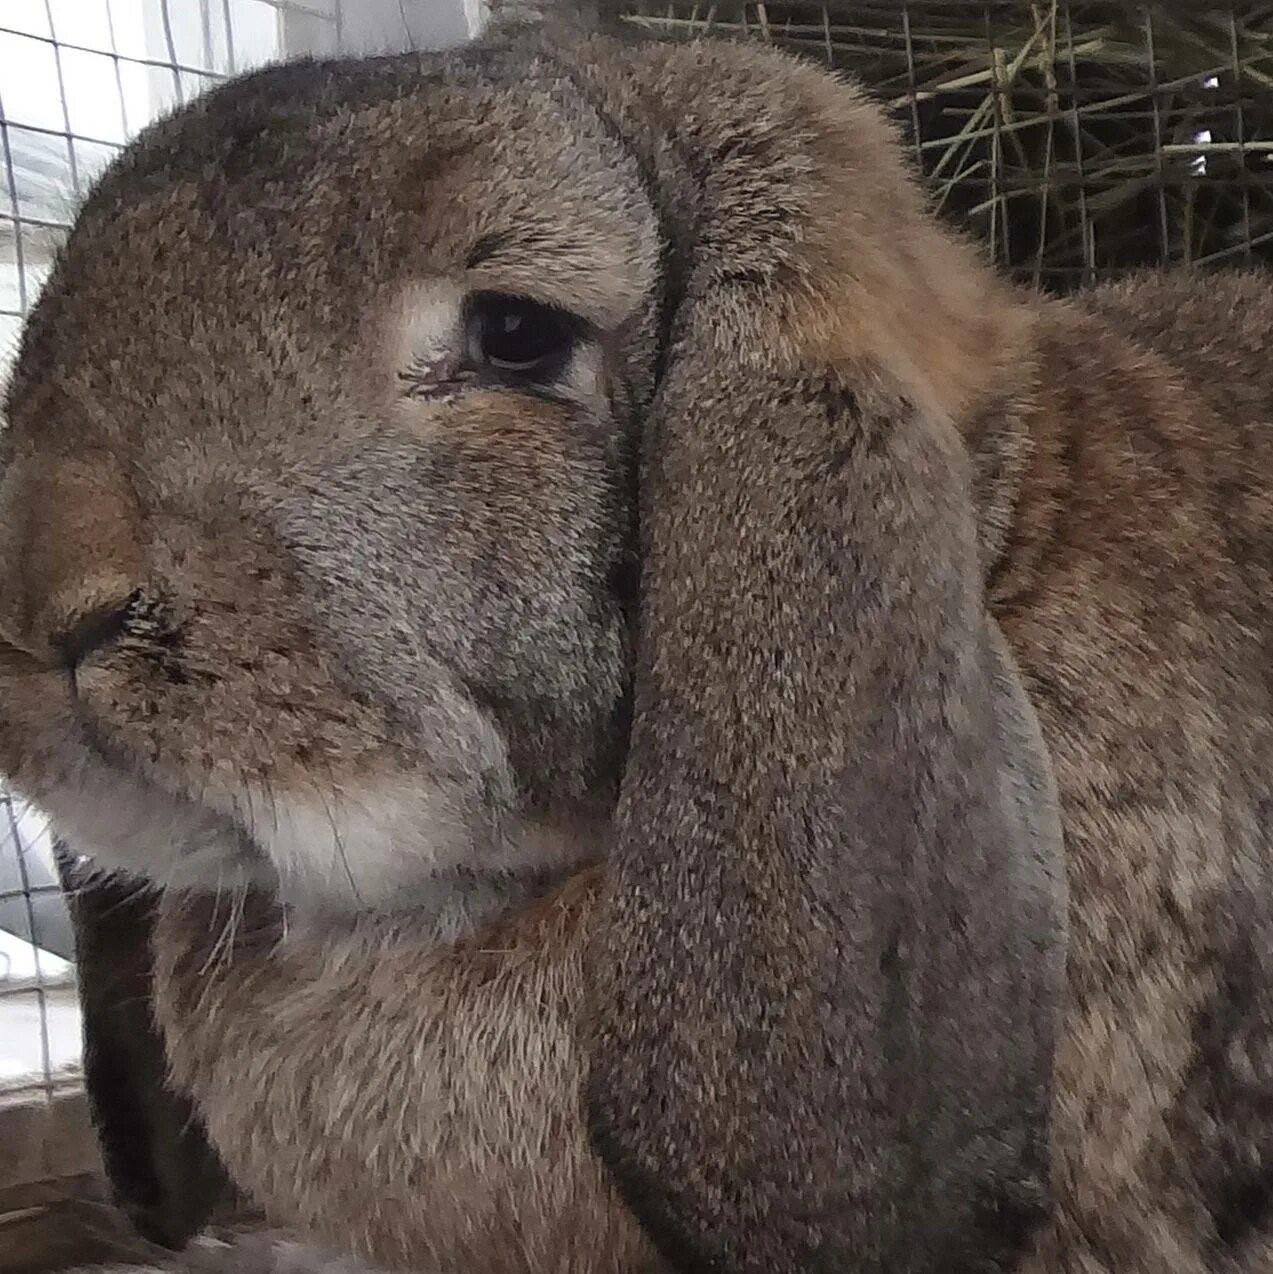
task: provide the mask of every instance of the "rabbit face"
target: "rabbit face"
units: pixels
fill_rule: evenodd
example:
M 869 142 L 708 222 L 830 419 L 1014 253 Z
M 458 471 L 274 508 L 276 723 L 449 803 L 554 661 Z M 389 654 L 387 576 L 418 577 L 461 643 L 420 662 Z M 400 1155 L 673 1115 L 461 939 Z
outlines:
M 91 197 L 29 326 L 11 393 L 0 506 L 0 609 L 19 690 L 5 704 L 2 765 L 70 838 L 109 864 L 164 880 L 210 885 L 264 877 L 296 903 L 418 907 L 441 887 L 471 901 L 489 887 L 498 896 L 601 852 L 624 741 L 629 549 L 630 421 L 647 383 L 656 255 L 654 222 L 630 162 L 578 106 L 568 141 L 521 125 L 550 115 L 543 84 L 492 89 L 477 70 L 452 69 L 425 83 L 407 69 L 333 65 L 279 107 L 280 68 L 233 86 L 145 135 Z
M 439 1004 L 466 1044 L 441 1051 L 449 1091 L 478 1093 L 473 1136 L 447 1139 L 490 1163 L 508 1093 L 527 1083 L 551 1100 L 546 1124 L 512 1120 L 534 1150 L 497 1154 L 520 1257 L 526 1181 L 575 1116 L 639 1222 L 675 1265 L 763 1270 L 1012 1268 L 1030 1225 L 1044 1213 L 1052 1060 L 1065 970 L 1067 883 L 1051 762 L 1013 654 L 986 606 L 977 480 L 1009 468 L 966 447 L 1029 328 L 1024 308 L 926 215 L 885 121 L 850 87 L 781 55 L 725 45 L 646 46 L 598 40 L 478 47 L 457 58 L 288 67 L 230 87 L 144 138 L 93 196 L 25 338 L 2 488 L 0 764 L 72 831 L 162 876 L 203 864 L 207 881 L 265 862 L 288 897 L 322 905 L 452 898 L 455 923 L 591 855 L 607 853 L 588 940 L 560 953 L 561 892 L 542 908 L 553 924 L 508 947 L 497 927 L 454 948 Z M 502 984 L 493 1014 L 473 995 L 501 965 L 542 979 Z M 484 1234 L 462 1183 L 491 1173 L 449 1180 L 468 1236 Z M 549 1019 L 557 1012 L 581 1062 L 564 1072 Z M 482 1046 L 517 1073 L 483 1091 Z M 640 560 L 640 593 L 628 622 L 628 560 Z M 348 1148 L 321 1116 L 311 1137 Z M 402 1049 L 376 1048 L 402 1078 Z M 568 1208 L 560 1232 L 588 1236 Z

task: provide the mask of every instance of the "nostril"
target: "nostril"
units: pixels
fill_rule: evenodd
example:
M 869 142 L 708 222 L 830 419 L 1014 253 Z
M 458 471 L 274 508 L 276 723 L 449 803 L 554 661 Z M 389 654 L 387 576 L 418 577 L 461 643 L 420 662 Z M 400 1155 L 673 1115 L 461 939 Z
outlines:
M 65 664 L 73 669 L 87 657 L 118 639 L 122 634 L 139 595 L 133 594 L 119 604 L 98 608 L 85 613 L 57 638 L 55 644 Z

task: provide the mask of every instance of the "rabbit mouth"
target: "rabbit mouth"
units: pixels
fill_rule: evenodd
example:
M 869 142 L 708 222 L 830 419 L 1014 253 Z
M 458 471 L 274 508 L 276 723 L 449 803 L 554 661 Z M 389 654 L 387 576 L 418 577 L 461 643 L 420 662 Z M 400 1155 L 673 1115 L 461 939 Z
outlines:
M 84 837 L 75 837 L 97 860 L 139 872 L 166 886 L 218 891 L 246 887 L 266 889 L 294 912 L 312 915 L 358 911 L 411 911 L 414 921 L 432 927 L 439 938 L 453 939 L 516 903 L 543 894 L 581 864 L 599 858 L 605 837 L 601 829 L 546 827 L 527 820 L 504 824 L 492 811 L 466 808 L 463 794 L 436 782 L 393 779 L 300 792 L 278 791 L 246 783 L 207 788 L 198 801 L 140 775 L 86 729 L 81 789 L 68 800 L 54 790 L 45 799 L 56 822 L 66 810 L 68 828 L 85 826 Z M 83 789 L 90 771 L 89 788 L 112 787 L 114 809 L 106 810 Z
M 447 818 L 436 793 L 415 792 L 411 804 L 395 803 L 390 792 L 369 790 L 357 800 L 329 795 L 320 800 L 247 792 L 200 803 L 160 786 L 125 763 L 88 730 L 77 739 L 60 740 L 55 764 L 44 766 L 38 758 L 44 747 L 25 752 L 21 764 L 5 760 L 27 796 L 47 811 L 60 835 L 103 869 L 143 878 L 163 887 L 218 892 L 257 889 L 273 893 L 293 914 L 313 917 L 358 911 L 410 911 L 414 924 L 440 941 L 454 941 L 502 912 L 546 892 L 581 865 L 600 857 L 604 834 L 596 829 L 520 828 L 507 835 L 500 859 L 472 867 L 452 865 L 472 850 L 471 829 Z
M 432 917 L 439 933 L 456 934 L 604 855 L 606 813 L 572 823 L 527 810 L 518 794 L 502 733 L 486 711 L 457 689 L 438 714 L 427 747 L 398 735 L 356 704 L 339 719 L 340 698 L 305 683 L 286 697 L 292 712 L 284 724 L 263 708 L 257 681 L 247 673 L 232 678 L 233 665 L 206 640 L 167 640 L 163 608 L 132 603 L 120 637 L 97 645 L 72 676 L 65 665 L 9 645 L 0 648 L 0 771 L 47 813 L 71 847 L 107 867 L 167 885 L 204 889 L 264 887 L 301 912 L 406 910 Z M 238 737 L 226 720 L 253 721 L 251 738 Z M 194 674 L 220 669 L 211 683 Z

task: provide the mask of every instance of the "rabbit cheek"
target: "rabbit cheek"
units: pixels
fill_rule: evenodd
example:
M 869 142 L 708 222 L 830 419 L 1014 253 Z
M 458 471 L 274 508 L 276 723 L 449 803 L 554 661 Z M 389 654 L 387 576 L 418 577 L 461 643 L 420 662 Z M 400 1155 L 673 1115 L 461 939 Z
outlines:
M 610 756 L 615 717 L 626 684 L 627 624 L 615 583 L 625 559 L 629 531 L 612 421 L 576 405 L 550 402 L 510 390 L 474 393 L 468 402 L 438 411 L 435 429 L 465 486 L 446 501 L 455 507 L 438 518 L 449 545 L 463 545 L 472 564 L 453 608 L 453 626 L 466 635 L 467 646 L 444 651 L 435 628 L 426 629 L 444 656 L 496 711 L 521 788 L 541 804 L 556 805 L 590 799 L 604 789 L 614 767 Z
M 173 524 L 165 538 L 174 556 L 156 555 L 168 578 L 163 602 L 142 600 L 118 641 L 83 662 L 77 672 L 79 711 L 120 772 L 152 787 L 157 798 L 186 802 L 240 832 L 272 869 L 271 881 L 286 901 L 308 912 L 437 903 L 458 929 L 470 914 L 485 914 L 470 889 L 438 888 L 437 879 L 454 869 L 506 871 L 504 816 L 516 800 L 502 740 L 483 712 L 453 690 L 439 671 L 428 673 L 434 744 L 425 762 L 404 748 L 402 727 L 337 669 L 280 572 L 268 569 L 265 551 L 255 557 L 224 538 L 214 551 Z M 228 579 L 219 558 L 238 563 Z M 216 884 L 215 869 L 201 883 Z

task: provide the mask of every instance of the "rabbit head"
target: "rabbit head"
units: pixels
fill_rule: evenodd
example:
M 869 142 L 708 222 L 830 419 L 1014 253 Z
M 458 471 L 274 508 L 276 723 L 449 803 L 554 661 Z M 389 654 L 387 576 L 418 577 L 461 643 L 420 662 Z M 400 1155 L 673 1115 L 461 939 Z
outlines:
M 29 657 L 31 720 L 11 724 L 29 738 L 10 768 L 70 837 L 103 859 L 164 881 L 217 885 L 269 867 L 291 900 L 376 905 L 421 903 L 421 886 L 553 869 L 596 854 L 614 801 L 628 677 L 630 421 L 650 370 L 644 346 L 658 238 L 630 161 L 588 116 L 568 124 L 574 140 L 526 131 L 522 118 L 563 113 L 543 83 L 499 91 L 480 70 L 422 95 L 414 63 L 277 69 L 210 99 L 145 136 L 91 196 L 28 329 L 11 393 L 4 484 L 6 636 Z
M 1029 324 L 1028 312 L 924 212 L 884 120 L 854 89 L 774 53 L 720 44 L 674 48 L 516 36 L 451 56 L 276 67 L 219 90 L 141 137 L 91 195 L 26 332 L 9 397 L 3 480 L 4 713 L 0 765 L 103 861 L 183 885 L 269 878 L 292 904 L 423 907 L 456 896 L 461 920 L 597 856 L 608 864 L 580 1017 L 591 1138 L 640 1222 L 678 1265 L 752 1270 L 997 1268 L 1041 1202 L 1049 1065 L 1060 982 L 1064 902 L 1052 784 L 1037 725 L 982 596 L 986 555 L 996 541 L 993 465 L 972 458 L 967 438 Z

